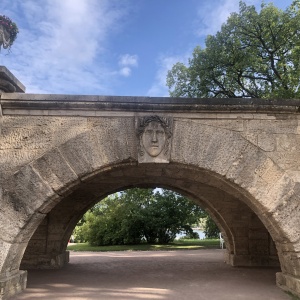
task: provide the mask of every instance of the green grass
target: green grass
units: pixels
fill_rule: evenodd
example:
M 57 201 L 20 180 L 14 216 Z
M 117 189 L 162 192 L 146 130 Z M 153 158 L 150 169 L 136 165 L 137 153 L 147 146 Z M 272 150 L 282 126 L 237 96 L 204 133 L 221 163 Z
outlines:
M 173 242 L 173 243 L 161 245 L 162 244 L 151 244 L 129 245 L 124 245 L 102 246 L 91 246 L 87 243 L 79 243 L 67 246 L 67 250 L 76 251 L 92 251 L 96 252 L 117 251 L 144 251 L 175 250 L 189 250 L 219 248 L 219 239 L 207 239 L 203 240 L 191 239 L 181 239 Z

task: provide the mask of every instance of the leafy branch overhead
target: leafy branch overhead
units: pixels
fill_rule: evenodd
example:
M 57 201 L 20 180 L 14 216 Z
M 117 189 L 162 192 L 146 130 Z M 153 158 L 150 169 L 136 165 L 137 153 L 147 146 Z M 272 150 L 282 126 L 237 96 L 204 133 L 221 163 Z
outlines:
M 272 3 L 268 4 L 262 3 L 260 11 L 256 10 L 255 6 L 248 6 L 241 1 L 239 7 L 239 13 L 232 13 L 226 23 L 222 25 L 221 30 L 214 35 L 207 36 L 204 49 L 199 46 L 195 48 L 187 66 L 179 62 L 168 72 L 167 83 L 171 96 L 175 97 L 224 98 L 236 98 L 240 97 L 253 98 L 299 98 L 300 94 L 299 86 L 300 70 L 300 0 L 295 0 L 285 11 L 275 7 Z

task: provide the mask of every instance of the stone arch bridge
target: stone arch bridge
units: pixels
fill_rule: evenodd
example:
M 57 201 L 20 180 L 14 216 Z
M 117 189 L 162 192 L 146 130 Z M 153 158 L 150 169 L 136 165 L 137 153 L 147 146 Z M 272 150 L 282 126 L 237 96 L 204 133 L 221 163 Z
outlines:
M 26 270 L 33 268 L 59 268 L 68 262 L 67 243 L 74 227 L 85 211 L 108 194 L 131 187 L 166 187 L 187 196 L 207 210 L 219 226 L 225 239 L 227 251 L 226 261 L 233 266 L 281 266 L 281 272 L 276 275 L 277 285 L 300 296 L 300 117 L 299 112 L 300 100 L 274 101 L 235 99 L 190 99 L 63 95 L 45 95 L 3 92 L 1 96 L 0 143 L 0 299 L 5 299 L 26 287 Z

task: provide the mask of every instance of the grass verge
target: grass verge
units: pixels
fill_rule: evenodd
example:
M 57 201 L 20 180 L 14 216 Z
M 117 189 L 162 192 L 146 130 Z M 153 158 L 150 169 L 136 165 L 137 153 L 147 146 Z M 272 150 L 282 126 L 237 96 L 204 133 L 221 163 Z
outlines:
M 68 245 L 67 250 L 76 251 L 92 251 L 96 252 L 117 251 L 149 251 L 178 250 L 187 250 L 206 249 L 219 248 L 220 244 L 219 239 L 206 239 L 202 240 L 196 239 L 181 239 L 169 244 L 150 244 L 128 245 L 123 245 L 101 246 L 91 246 L 87 243 L 80 243 L 72 244 Z

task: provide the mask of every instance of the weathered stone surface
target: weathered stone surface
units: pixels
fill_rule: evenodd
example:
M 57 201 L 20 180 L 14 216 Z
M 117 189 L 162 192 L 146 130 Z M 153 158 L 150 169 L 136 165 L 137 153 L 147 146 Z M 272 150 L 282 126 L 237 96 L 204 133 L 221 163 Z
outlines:
M 229 263 L 233 266 L 238 267 L 251 267 L 264 266 L 275 267 L 279 266 L 279 262 L 277 256 L 251 255 L 230 255 L 228 259 L 229 259 Z
M 52 190 L 48 183 L 43 180 L 31 166 L 28 165 L 23 167 L 16 173 L 11 177 L 11 180 L 7 180 L 3 186 L 7 190 L 13 191 L 9 195 L 11 199 L 11 204 L 14 210 L 18 211 L 22 211 L 29 216 L 33 213 L 37 211 L 44 213 L 50 209 L 49 204 L 51 207 L 51 200 L 53 201 L 60 197 Z
M 34 169 L 38 171 L 43 180 L 47 182 L 55 192 L 59 193 L 63 193 L 66 188 L 69 189 L 78 182 L 78 178 L 76 174 L 61 154 L 58 149 L 54 149 L 50 152 L 35 161 L 32 165 Z
M 234 265 L 255 266 L 276 265 L 279 257 L 283 275 L 278 275 L 278 285 L 299 295 L 300 245 L 300 199 L 300 117 L 298 110 L 300 104 L 299 100 L 275 101 L 256 100 L 250 103 L 243 99 L 185 99 L 59 95 L 1 94 L 0 173 L 0 276 L 5 284 L 6 291 L 17 286 L 24 288 L 21 278 L 17 273 L 23 256 L 22 266 L 33 268 L 55 268 L 63 266 L 68 260 L 65 251 L 68 240 L 75 225 L 85 211 L 109 194 L 130 187 L 166 187 L 184 194 L 207 210 L 220 227 L 226 242 L 228 261 Z M 160 162 L 158 158 L 162 152 L 156 153 L 143 144 L 143 148 L 149 157 L 143 161 L 139 156 L 140 144 L 134 121 L 153 115 L 173 120 L 172 137 L 168 146 L 169 153 Z M 13 272 L 17 281 L 10 281 Z
M 44 254 L 34 255 L 30 256 L 30 255 L 25 256 L 25 259 L 23 259 L 21 266 L 22 269 L 32 270 L 33 269 L 59 269 L 63 267 L 67 264 L 69 263 L 69 253 L 70 252 L 66 251 L 65 252 L 57 255 Z
M 87 120 L 79 117 L 77 118 L 67 117 L 69 118 L 58 117 L 24 116 L 20 117 L 4 115 L 2 118 L 0 146 L 0 183 L 5 181 L 5 177 L 12 174 L 18 170 L 18 167 L 28 163 L 57 145 L 59 145 L 83 132 L 88 131 Z
M 20 263 L 22 259 L 25 249 L 27 245 L 26 243 L 8 243 L 4 241 L 0 240 L 1 251 L 0 252 L 0 263 L 1 267 L 0 272 L 1 276 L 11 276 L 9 275 L 15 273 L 18 271 Z
M 4 66 L 0 66 L 0 78 L 3 82 L 4 80 L 4 86 L 2 85 L 0 85 L 0 90 L 4 91 L 5 92 L 13 92 L 24 93 L 25 91 L 25 87 L 9 70 Z M 7 91 L 6 84 L 8 83 L 14 88 L 8 88 L 8 90 Z
M 99 122 L 94 121 L 94 128 L 90 132 L 82 134 L 60 146 L 59 149 L 62 154 L 79 177 L 89 177 L 89 174 L 94 172 L 103 167 L 117 161 L 130 160 L 137 157 L 136 142 L 134 138 L 135 134 L 134 129 L 134 123 L 129 119 L 123 119 L 119 120 L 107 120 L 102 122 L 98 121 Z M 118 138 L 112 139 L 112 135 L 118 135 Z M 104 126 L 96 126 L 98 122 Z
M 23 271 L 21 270 L 14 274 L 3 277 L 0 276 L 0 299 L 4 300 L 8 299 L 12 296 L 13 296 L 21 292 L 26 288 L 27 282 L 27 271 Z
M 217 129 L 202 125 L 196 122 L 188 121 L 182 122 L 176 121 L 174 124 L 174 138 L 172 146 L 171 160 L 175 162 L 177 161 L 184 162 L 189 165 L 195 165 L 215 172 L 224 176 L 228 170 L 237 158 L 244 150 L 247 146 L 248 142 L 237 134 L 228 130 Z M 194 137 L 196 132 L 197 138 Z M 181 138 L 176 138 L 177 136 Z
M 299 296 L 300 292 L 300 278 L 298 277 L 291 276 L 287 274 L 284 274 L 280 272 L 276 274 L 276 281 L 278 286 L 282 288 L 282 289 L 295 295 L 295 296 Z

